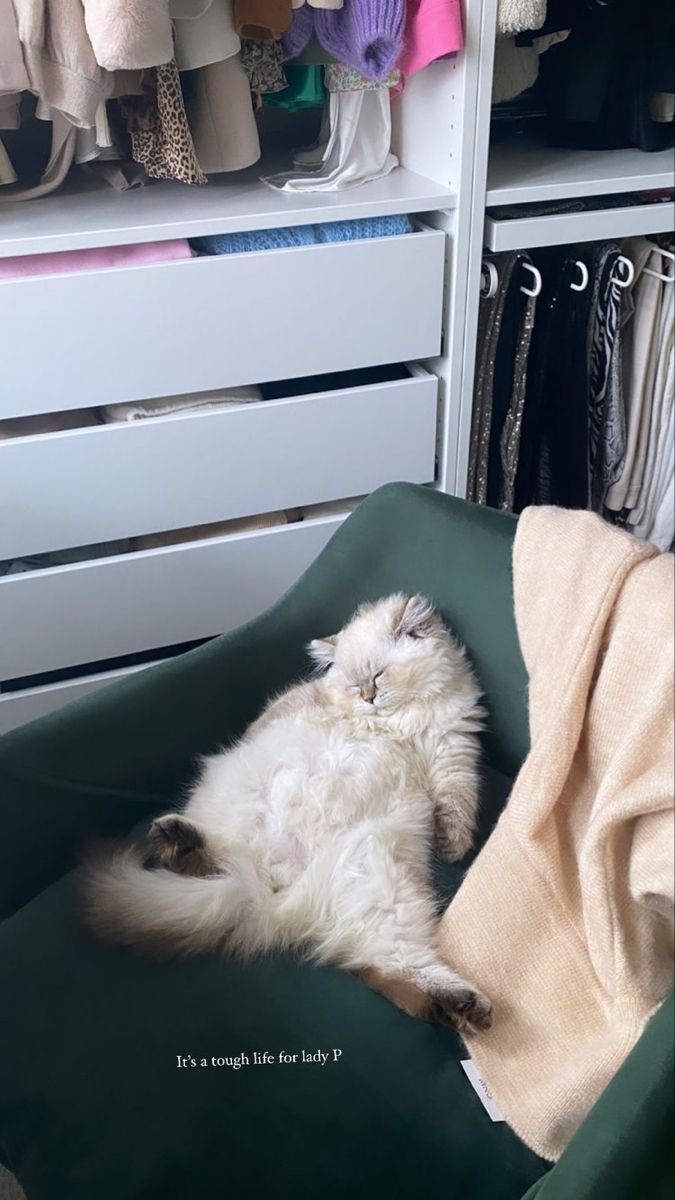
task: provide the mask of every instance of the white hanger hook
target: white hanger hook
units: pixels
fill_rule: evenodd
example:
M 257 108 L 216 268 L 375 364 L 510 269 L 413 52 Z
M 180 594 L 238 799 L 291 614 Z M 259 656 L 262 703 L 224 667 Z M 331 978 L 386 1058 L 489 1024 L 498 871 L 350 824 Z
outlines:
M 542 277 L 540 272 L 537 267 L 529 263 L 523 262 L 522 267 L 531 272 L 534 278 L 534 284 L 532 288 L 528 289 L 524 287 L 520 288 L 521 293 L 529 297 L 536 297 L 541 293 L 542 287 Z
M 663 273 L 649 268 L 645 268 L 644 273 L 665 282 L 671 283 L 675 281 L 675 267 L 672 274 Z M 675 263 L 675 253 L 655 245 L 654 249 L 651 253 L 659 253 L 665 258 Z
M 617 259 L 614 276 L 614 280 L 619 287 L 624 288 L 630 287 L 634 280 L 635 274 L 635 270 L 634 265 L 631 260 L 622 255 Z M 627 274 L 625 279 L 618 278 L 618 272 L 620 267 L 625 268 Z
M 589 273 L 588 268 L 583 261 L 577 260 L 576 265 L 580 272 L 581 280 L 579 283 L 571 283 L 570 286 L 571 290 L 578 292 L 584 291 L 588 285 L 589 279 Z
M 499 277 L 497 269 L 494 263 L 486 260 L 482 262 L 481 271 L 481 297 L 485 299 L 493 298 L 496 294 L 499 282 Z

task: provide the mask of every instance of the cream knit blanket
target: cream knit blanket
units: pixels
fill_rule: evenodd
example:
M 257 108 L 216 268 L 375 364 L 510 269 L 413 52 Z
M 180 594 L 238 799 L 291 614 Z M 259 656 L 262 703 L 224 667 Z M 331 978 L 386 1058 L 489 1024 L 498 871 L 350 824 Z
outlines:
M 452 966 L 490 996 L 495 1007 L 492 1029 L 466 1038 L 472 1056 L 511 1126 L 532 1149 L 547 1159 L 557 1159 L 642 1032 L 671 985 L 673 976 L 673 625 L 674 559 L 587 513 L 532 507 L 520 518 L 514 550 L 515 611 L 522 652 L 528 672 L 531 748 L 498 824 L 443 917 L 440 930 L 442 949 Z

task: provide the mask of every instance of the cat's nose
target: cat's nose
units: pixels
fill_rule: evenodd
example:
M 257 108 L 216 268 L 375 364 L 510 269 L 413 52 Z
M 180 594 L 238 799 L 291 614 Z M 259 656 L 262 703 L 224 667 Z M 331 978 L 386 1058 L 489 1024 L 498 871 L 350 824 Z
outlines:
M 360 693 L 361 697 L 365 702 L 373 703 L 377 692 L 375 685 L 371 683 L 360 688 Z

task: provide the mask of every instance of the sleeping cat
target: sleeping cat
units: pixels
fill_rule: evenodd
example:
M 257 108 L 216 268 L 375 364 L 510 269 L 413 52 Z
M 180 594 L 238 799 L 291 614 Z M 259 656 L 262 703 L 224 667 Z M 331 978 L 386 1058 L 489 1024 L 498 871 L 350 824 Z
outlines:
M 490 1003 L 441 959 L 435 943 L 437 917 L 430 881 L 430 853 L 433 840 L 451 862 L 464 856 L 473 844 L 477 805 L 480 710 L 478 685 L 462 651 L 425 598 L 397 595 L 362 607 L 338 635 L 311 642 L 308 650 L 320 672 L 272 700 L 237 744 L 206 759 L 183 809 L 155 819 L 144 843 L 119 849 L 85 865 L 85 906 L 90 924 L 104 938 L 170 953 L 219 949 L 244 956 L 291 947 L 317 963 L 331 963 L 355 973 L 410 1014 L 466 1030 L 490 1026 Z

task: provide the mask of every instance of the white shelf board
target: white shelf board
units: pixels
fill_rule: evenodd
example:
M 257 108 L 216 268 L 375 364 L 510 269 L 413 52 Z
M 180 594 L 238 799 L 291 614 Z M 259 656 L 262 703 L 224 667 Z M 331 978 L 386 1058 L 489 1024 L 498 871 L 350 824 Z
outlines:
M 235 175 L 213 176 L 206 186 L 192 187 L 173 182 L 161 182 L 119 193 L 99 181 L 78 180 L 42 199 L 0 205 L 0 256 L 12 256 L 225 233 L 455 208 L 456 196 L 450 189 L 399 167 L 387 177 L 352 189 L 330 193 L 282 193 L 260 182 L 261 166 Z
M 672 231 L 675 226 L 675 204 L 667 202 L 647 205 L 591 210 L 582 212 L 499 220 L 488 216 L 485 222 L 484 245 L 493 252 L 522 249 L 534 249 L 540 247 L 652 234 Z
M 672 150 L 648 153 L 635 149 L 603 151 L 583 151 L 550 147 L 524 138 L 512 143 L 499 143 L 491 147 L 487 182 L 486 207 L 568 199 L 578 197 L 675 187 L 675 170 Z

